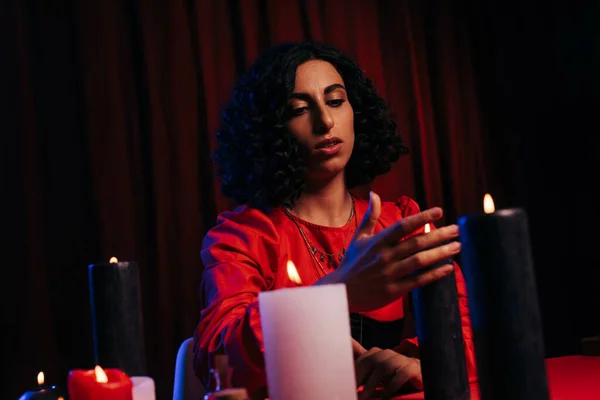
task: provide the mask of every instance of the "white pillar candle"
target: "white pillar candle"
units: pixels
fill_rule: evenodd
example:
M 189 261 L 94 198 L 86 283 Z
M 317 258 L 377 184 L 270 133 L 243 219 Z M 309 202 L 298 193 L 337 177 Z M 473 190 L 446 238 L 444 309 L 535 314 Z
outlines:
M 259 304 L 264 343 L 266 370 L 270 400 L 351 400 L 357 397 L 346 287 L 342 284 L 327 285 L 284 289 L 259 293 Z
M 130 378 L 132 382 L 133 386 L 132 390 L 133 400 L 156 400 L 155 393 L 155 385 L 153 379 L 149 377 L 141 376 L 134 376 Z

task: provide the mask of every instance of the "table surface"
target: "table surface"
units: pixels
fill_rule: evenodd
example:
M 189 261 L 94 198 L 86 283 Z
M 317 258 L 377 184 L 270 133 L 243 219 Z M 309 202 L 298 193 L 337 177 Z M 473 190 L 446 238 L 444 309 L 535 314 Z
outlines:
M 600 399 L 600 356 L 596 357 L 588 356 L 568 356 L 566 357 L 550 358 L 546 360 L 548 382 L 551 396 L 551 400 L 596 400 Z M 421 392 L 394 397 L 394 400 L 424 400 L 424 394 Z M 480 400 L 478 387 L 476 384 L 471 384 L 471 400 Z

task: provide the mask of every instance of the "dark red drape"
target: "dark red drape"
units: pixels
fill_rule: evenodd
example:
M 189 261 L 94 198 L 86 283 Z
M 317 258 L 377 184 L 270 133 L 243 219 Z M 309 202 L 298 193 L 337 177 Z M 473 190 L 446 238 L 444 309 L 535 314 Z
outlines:
M 230 95 L 237 75 L 267 46 L 285 41 L 315 39 L 338 45 L 361 64 L 390 103 L 411 154 L 401 159 L 389 174 L 371 185 L 388 201 L 406 193 L 424 206 L 442 205 L 447 211 L 447 221 L 454 221 L 458 215 L 479 210 L 483 194 L 493 186 L 490 173 L 490 145 L 481 114 L 471 50 L 472 41 L 463 10 L 440 0 L 434 8 L 420 1 L 218 0 L 182 1 L 13 1 L 7 2 L 1 14 L 3 62 L 0 78 L 5 119 L 2 125 L 2 208 L 3 218 L 2 341 L 3 377 L 0 398 L 13 398 L 35 383 L 36 372 L 44 370 L 48 381 L 64 386 L 68 370 L 93 366 L 86 265 L 112 256 L 140 262 L 148 368 L 156 381 L 159 400 L 171 396 L 175 357 L 179 344 L 191 335 L 199 314 L 198 289 L 201 276 L 199 249 L 203 234 L 214 224 L 217 213 L 233 205 L 220 194 L 210 158 L 219 121 L 219 111 Z

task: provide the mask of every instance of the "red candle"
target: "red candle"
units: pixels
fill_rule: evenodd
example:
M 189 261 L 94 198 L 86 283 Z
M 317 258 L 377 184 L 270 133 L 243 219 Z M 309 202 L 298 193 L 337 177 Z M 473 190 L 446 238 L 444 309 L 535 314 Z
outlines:
M 104 370 L 100 367 L 96 366 L 95 370 L 76 370 L 70 371 L 68 378 L 68 390 L 70 400 L 103 400 L 107 399 L 116 400 L 132 400 L 132 382 L 125 372 L 118 369 L 108 369 Z

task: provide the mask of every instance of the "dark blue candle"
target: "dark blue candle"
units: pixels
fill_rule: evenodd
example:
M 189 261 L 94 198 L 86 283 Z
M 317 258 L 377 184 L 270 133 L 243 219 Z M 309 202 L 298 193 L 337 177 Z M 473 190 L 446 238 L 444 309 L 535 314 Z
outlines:
M 463 216 L 458 221 L 461 243 L 462 266 L 467 286 L 481 396 L 482 400 L 496 399 L 501 400 L 548 400 L 549 396 L 545 367 L 543 338 L 529 238 L 527 216 L 524 210 L 519 208 L 494 211 L 493 200 L 486 196 L 488 209 L 485 213 Z
M 63 399 L 60 390 L 56 386 L 50 385 L 44 385 L 44 375 L 42 371 L 38 375 L 38 382 L 39 386 L 35 389 L 29 390 L 19 397 L 19 400 L 54 400 Z

